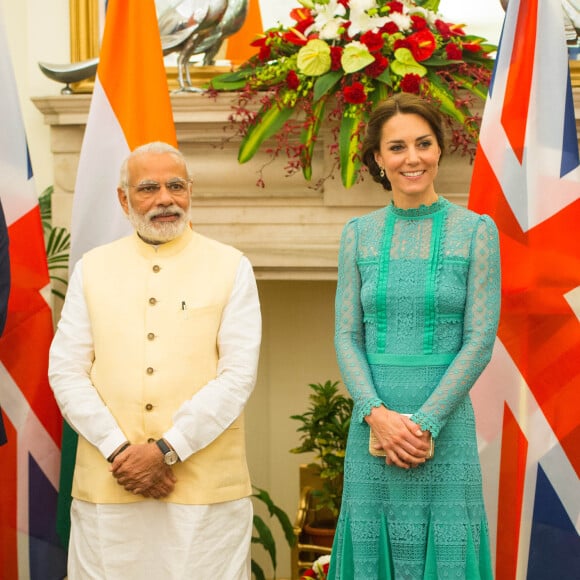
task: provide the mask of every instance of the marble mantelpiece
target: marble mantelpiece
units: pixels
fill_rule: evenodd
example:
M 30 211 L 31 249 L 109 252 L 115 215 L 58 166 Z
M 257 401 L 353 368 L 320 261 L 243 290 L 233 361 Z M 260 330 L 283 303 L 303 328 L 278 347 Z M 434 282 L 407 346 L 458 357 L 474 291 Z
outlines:
M 238 140 L 227 117 L 231 114 L 231 95 L 220 95 L 216 100 L 204 94 L 176 94 L 171 97 L 179 147 L 186 156 L 194 178 L 193 219 L 195 228 L 202 233 L 234 245 L 246 253 L 252 262 L 258 279 L 335 279 L 340 234 L 344 224 L 350 217 L 368 212 L 389 202 L 388 194 L 368 178 L 351 189 L 344 189 L 337 173 L 317 190 L 313 185 L 320 177 L 329 174 L 333 163 L 323 138 L 315 157 L 313 182 L 306 182 L 300 173 L 286 178 L 282 158 L 266 166 L 263 172 L 265 187 L 257 186 L 258 170 L 269 160 L 265 154 L 259 153 L 248 163 L 240 165 L 237 160 Z M 32 99 L 51 129 L 51 145 L 54 167 L 53 219 L 56 225 L 69 226 L 78 161 L 91 95 L 78 95 L 40 97 Z M 451 155 L 443 160 L 437 181 L 437 191 L 457 203 L 466 204 L 472 167 L 468 159 L 457 155 Z

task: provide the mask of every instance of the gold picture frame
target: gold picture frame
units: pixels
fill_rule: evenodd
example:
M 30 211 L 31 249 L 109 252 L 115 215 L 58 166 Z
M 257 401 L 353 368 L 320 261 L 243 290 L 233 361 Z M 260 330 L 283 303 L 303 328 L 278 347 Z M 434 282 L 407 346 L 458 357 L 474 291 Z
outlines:
M 99 55 L 100 44 L 101 16 L 103 0 L 69 0 L 70 22 L 70 46 L 71 62 L 77 62 L 94 58 Z M 196 66 L 189 71 L 194 86 L 201 87 L 205 85 L 216 75 L 231 71 L 230 67 L 224 66 Z M 89 93 L 93 91 L 94 85 L 94 78 L 72 84 L 73 91 L 79 93 Z M 170 90 L 179 90 L 177 67 L 166 67 L 168 83 Z

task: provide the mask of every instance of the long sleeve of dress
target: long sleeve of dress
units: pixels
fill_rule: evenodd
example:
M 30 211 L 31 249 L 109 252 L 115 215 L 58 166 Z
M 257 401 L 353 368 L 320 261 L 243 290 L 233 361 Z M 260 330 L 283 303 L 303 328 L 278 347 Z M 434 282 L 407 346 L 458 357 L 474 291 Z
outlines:
M 357 237 L 356 220 L 351 220 L 345 226 L 341 239 L 338 264 L 338 279 L 335 306 L 335 347 L 339 366 L 344 383 L 355 403 L 354 416 L 356 420 L 361 421 L 368 415 L 373 407 L 381 406 L 382 402 L 376 393 L 366 355 L 364 333 L 364 315 L 361 300 L 361 278 L 356 259 L 357 247 Z
M 424 429 L 429 430 L 434 438 L 438 435 L 447 418 L 457 405 L 468 393 L 489 362 L 491 357 L 499 320 L 501 286 L 499 245 L 497 229 L 492 220 L 487 216 L 481 216 L 472 241 L 470 266 L 467 283 L 467 295 L 463 325 L 463 342 L 460 350 L 433 392 L 412 419 Z

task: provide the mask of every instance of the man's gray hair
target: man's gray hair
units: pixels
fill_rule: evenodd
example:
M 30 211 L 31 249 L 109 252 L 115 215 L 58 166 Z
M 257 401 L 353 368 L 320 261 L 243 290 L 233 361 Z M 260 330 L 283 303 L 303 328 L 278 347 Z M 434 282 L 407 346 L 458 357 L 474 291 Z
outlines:
M 159 141 L 147 143 L 134 149 L 123 162 L 120 171 L 119 187 L 126 191 L 128 186 L 128 164 L 131 159 L 140 155 L 148 153 L 164 154 L 169 153 L 175 155 L 184 165 L 188 178 L 190 177 L 189 170 L 187 166 L 187 162 L 183 153 L 173 146 L 167 143 Z

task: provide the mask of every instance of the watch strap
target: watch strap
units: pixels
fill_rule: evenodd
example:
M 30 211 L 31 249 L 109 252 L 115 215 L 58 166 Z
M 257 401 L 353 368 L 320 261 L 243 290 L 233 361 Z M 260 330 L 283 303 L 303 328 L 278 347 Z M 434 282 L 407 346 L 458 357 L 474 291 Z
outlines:
M 171 451 L 171 449 L 168 445 L 163 439 L 160 439 L 155 442 L 158 447 L 161 451 L 164 456 Z

